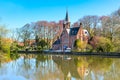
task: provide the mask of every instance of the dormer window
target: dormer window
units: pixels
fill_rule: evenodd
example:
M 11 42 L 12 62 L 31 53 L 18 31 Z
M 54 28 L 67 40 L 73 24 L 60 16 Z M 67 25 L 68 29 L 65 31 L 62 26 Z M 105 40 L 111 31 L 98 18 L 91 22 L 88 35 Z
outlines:
M 87 34 L 87 31 L 85 31 L 85 34 Z
M 72 34 L 74 34 L 74 31 L 72 31 Z
M 77 31 L 75 31 L 75 34 L 77 34 Z

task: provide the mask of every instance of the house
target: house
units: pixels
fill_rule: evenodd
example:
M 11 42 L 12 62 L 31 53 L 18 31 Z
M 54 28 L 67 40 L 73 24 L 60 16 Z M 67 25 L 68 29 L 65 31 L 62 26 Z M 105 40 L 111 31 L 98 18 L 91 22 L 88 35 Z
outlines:
M 74 47 L 74 43 L 76 39 L 81 39 L 79 40 L 88 42 L 89 36 L 89 34 L 87 30 L 85 28 L 84 30 L 81 22 L 79 26 L 70 26 L 69 16 L 68 15 L 68 11 L 66 11 L 66 15 L 65 19 L 63 23 L 63 30 L 60 36 L 61 37 L 57 37 L 59 38 L 53 43 L 52 48 L 54 50 L 66 50 L 64 49 L 69 48 L 73 49 Z

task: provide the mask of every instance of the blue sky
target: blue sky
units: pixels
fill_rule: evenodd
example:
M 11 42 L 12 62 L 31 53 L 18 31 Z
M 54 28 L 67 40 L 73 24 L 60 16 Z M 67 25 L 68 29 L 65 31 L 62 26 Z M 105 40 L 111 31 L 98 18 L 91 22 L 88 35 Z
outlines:
M 79 18 L 81 18 L 86 15 L 96 15 L 100 16 L 105 15 L 110 15 L 111 13 L 119 8 L 120 8 L 120 0 L 0 0 L 0 24 L 5 24 L 8 28 L 12 29 L 19 28 L 28 23 L 39 21 L 41 20 L 54 21 L 58 22 L 58 21 L 63 19 L 65 18 L 66 8 L 67 6 L 69 13 L 69 15 L 71 23 L 77 22 Z

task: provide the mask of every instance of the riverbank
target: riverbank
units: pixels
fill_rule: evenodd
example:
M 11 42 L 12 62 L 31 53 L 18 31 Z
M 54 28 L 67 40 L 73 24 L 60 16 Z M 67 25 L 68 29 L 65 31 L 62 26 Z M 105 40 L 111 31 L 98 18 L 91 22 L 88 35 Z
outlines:
M 114 57 L 120 57 L 120 53 L 118 52 L 51 52 L 37 51 L 18 51 L 18 53 L 23 54 L 21 53 L 32 54 L 50 54 L 57 55 L 55 54 L 60 55 L 71 55 L 84 56 L 101 56 Z

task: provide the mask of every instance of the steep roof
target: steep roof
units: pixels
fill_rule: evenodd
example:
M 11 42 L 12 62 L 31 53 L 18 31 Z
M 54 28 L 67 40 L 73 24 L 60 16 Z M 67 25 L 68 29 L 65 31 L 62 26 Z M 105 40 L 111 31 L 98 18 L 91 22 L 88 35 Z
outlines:
M 69 22 L 68 10 L 67 9 L 66 14 L 65 21 Z
M 77 35 L 78 32 L 80 27 L 72 27 L 74 28 L 70 28 L 70 36 L 75 35 Z
M 60 39 L 57 39 L 53 44 L 53 45 L 60 44 Z

